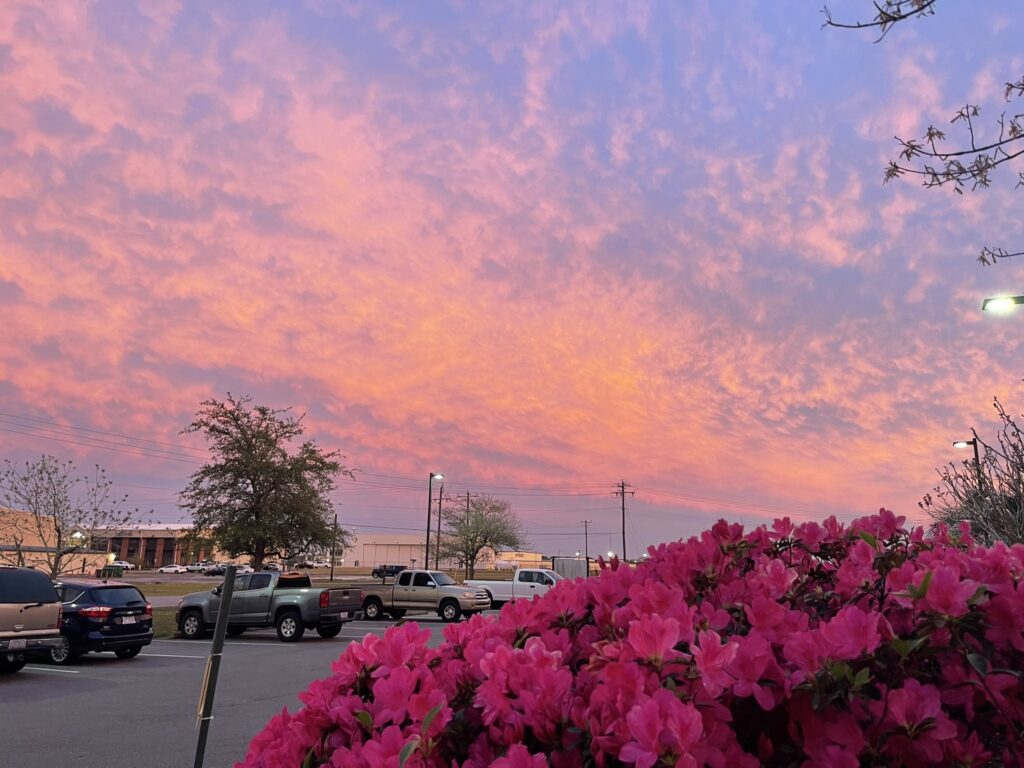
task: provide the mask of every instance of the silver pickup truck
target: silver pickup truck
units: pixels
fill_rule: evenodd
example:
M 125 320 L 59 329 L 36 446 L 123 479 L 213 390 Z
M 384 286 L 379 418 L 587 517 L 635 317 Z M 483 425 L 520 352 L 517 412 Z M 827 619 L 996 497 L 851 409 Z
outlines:
M 339 634 L 344 621 L 355 618 L 362 606 L 362 594 L 360 588 L 317 588 L 312 586 L 309 576 L 303 573 L 260 572 L 236 575 L 233 590 L 227 630 L 228 637 L 241 635 L 247 628 L 274 626 L 280 641 L 295 642 L 301 639 L 306 629 L 315 630 L 322 638 L 333 638 Z M 188 594 L 179 601 L 176 611 L 176 623 L 181 634 L 188 639 L 200 639 L 215 624 L 221 605 L 221 585 L 209 591 Z
M 393 584 L 381 586 L 364 586 L 362 608 L 365 619 L 374 620 L 382 618 L 385 614 L 397 619 L 403 617 L 408 610 L 435 612 L 446 622 L 456 621 L 463 615 L 469 616 L 490 608 L 490 600 L 485 591 L 461 585 L 442 571 L 402 570 Z

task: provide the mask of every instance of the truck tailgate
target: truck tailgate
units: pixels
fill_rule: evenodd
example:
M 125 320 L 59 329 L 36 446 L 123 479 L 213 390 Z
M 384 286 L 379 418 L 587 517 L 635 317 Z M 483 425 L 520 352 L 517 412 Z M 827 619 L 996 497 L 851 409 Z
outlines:
M 362 591 L 358 588 L 332 588 L 328 590 L 329 594 L 329 612 L 347 611 L 352 612 L 360 610 L 362 602 Z

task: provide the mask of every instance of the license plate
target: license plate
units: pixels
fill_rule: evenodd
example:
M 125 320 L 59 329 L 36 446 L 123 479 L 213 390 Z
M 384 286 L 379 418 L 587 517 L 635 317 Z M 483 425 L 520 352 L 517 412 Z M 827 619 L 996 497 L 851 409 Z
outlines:
M 27 639 L 14 639 L 9 642 L 8 649 L 11 650 L 22 650 L 26 648 Z
M 352 615 L 348 612 L 343 612 L 339 615 L 341 619 L 349 619 Z
M 120 624 L 136 624 L 136 616 L 122 616 Z

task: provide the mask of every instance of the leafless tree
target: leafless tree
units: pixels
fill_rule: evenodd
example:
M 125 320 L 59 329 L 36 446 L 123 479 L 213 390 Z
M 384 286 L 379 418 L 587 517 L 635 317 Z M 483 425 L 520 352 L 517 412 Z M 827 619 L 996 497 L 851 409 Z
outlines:
M 936 521 L 952 525 L 969 520 L 974 538 L 987 544 L 1000 540 L 1008 544 L 1024 543 L 1024 434 L 996 397 L 993 404 L 1002 423 L 994 445 L 987 444 L 974 433 L 979 447 L 979 465 L 975 465 L 973 456 L 961 462 L 955 462 L 939 469 L 940 483 L 918 505 Z
M 0 534 L 15 544 L 15 564 L 25 564 L 25 547 L 36 546 L 41 549 L 39 556 L 54 579 L 64 572 L 74 553 L 88 549 L 94 538 L 108 538 L 130 526 L 138 518 L 138 510 L 126 508 L 127 496 L 115 497 L 112 483 L 98 464 L 90 475 L 78 475 L 73 461 L 60 462 L 52 456 L 44 454 L 39 460 L 17 464 L 7 461 L 0 477 L 0 492 L 5 508 L 0 510 Z
M 984 137 L 979 122 L 981 108 L 978 104 L 965 103 L 948 122 L 963 134 L 959 141 L 951 144 L 944 129 L 931 124 L 920 138 L 895 138 L 901 147 L 897 157 L 889 162 L 883 174 L 883 183 L 905 176 L 919 178 L 926 188 L 949 186 L 961 195 L 965 189 L 989 188 L 995 168 L 1021 158 L 1024 153 L 1024 112 L 1003 108 Z M 827 7 L 823 11 L 826 18 L 825 26 L 846 29 L 878 29 L 880 34 L 876 42 L 882 40 L 894 25 L 912 19 L 934 15 L 937 0 L 874 0 L 875 15 L 870 21 L 836 21 Z M 981 249 L 977 260 L 983 265 L 993 265 L 1002 259 L 1024 255 L 1024 251 L 986 245 Z M 1003 99 L 1008 104 L 1024 96 L 1024 75 L 1018 79 L 1005 82 Z M 1024 187 L 1024 171 L 1018 171 L 1016 188 Z

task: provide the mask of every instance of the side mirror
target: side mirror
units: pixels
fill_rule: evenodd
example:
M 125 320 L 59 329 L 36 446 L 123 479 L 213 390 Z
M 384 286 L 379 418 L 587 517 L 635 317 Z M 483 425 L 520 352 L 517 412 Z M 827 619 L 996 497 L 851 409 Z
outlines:
M 432 581 L 428 581 L 425 586 L 435 588 L 437 587 L 436 583 Z
M 215 586 L 211 591 L 213 595 L 219 596 L 222 592 L 222 587 L 220 586 Z

